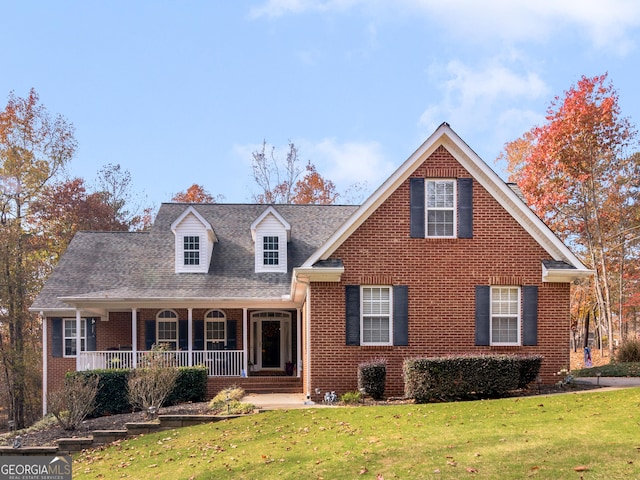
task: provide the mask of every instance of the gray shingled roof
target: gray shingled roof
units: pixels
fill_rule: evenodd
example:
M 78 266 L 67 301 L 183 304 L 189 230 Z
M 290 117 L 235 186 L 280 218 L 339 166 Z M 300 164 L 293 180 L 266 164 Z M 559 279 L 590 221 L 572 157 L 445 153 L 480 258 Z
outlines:
M 254 246 L 249 225 L 269 206 L 253 204 L 200 204 L 192 206 L 212 225 L 218 239 L 215 245 L 208 274 L 188 273 L 174 273 L 174 236 L 170 226 L 190 204 L 162 204 L 151 231 L 144 233 L 118 232 L 79 232 L 74 238 L 46 284 L 32 305 L 31 309 L 69 308 L 58 297 L 119 298 L 277 298 L 289 293 L 292 269 L 299 266 L 336 231 L 358 207 L 354 206 L 320 205 L 275 205 L 274 207 L 291 226 L 291 239 L 288 245 L 288 273 L 255 273 L 254 260 Z

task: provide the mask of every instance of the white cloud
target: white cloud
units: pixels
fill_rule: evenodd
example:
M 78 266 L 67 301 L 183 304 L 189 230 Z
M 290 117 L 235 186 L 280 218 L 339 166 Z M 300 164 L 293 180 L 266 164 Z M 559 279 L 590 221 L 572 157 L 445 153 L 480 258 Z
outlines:
M 568 34 L 579 37 L 586 36 L 594 46 L 624 54 L 635 46 L 629 36 L 630 32 L 640 26 L 640 3 L 636 0 L 540 0 L 533 1 L 495 0 L 327 0 L 267 0 L 262 5 L 252 9 L 250 13 L 253 18 L 263 17 L 274 18 L 289 14 L 345 12 L 357 6 L 369 16 L 384 18 L 403 15 L 413 18 L 416 12 L 428 17 L 447 31 L 459 37 L 473 41 L 480 39 L 491 39 L 514 42 L 533 41 L 546 43 L 553 37 Z
M 370 194 L 372 189 L 377 188 L 397 167 L 403 159 L 397 159 L 393 162 L 386 159 L 381 146 L 378 142 L 359 142 L 355 141 L 339 142 L 331 138 L 318 141 L 313 141 L 305 139 L 296 139 L 292 140 L 299 150 L 300 165 L 303 169 L 309 159 L 321 175 L 335 184 L 338 191 L 342 194 L 346 192 L 355 184 L 360 184 L 365 195 Z M 232 155 L 244 163 L 250 163 L 251 153 L 262 148 L 262 144 L 248 144 L 246 145 L 234 145 Z M 288 149 L 287 145 L 275 146 L 275 154 L 277 158 L 283 158 Z M 353 193 L 354 198 L 341 198 L 341 201 L 363 201 L 357 194 Z
M 532 118 L 537 118 L 536 114 L 526 109 L 505 109 L 507 105 L 527 103 L 525 101 L 548 97 L 550 88 L 536 73 L 528 72 L 521 73 L 507 67 L 498 60 L 494 60 L 484 67 L 475 69 L 458 61 L 452 61 L 445 65 L 433 65 L 430 69 L 430 77 L 435 88 L 441 90 L 440 102 L 427 106 L 420 118 L 419 125 L 429 132 L 445 120 L 460 131 L 469 130 L 482 130 L 500 128 L 500 124 L 496 125 L 493 119 L 498 118 L 511 128 L 520 128 L 530 124 Z

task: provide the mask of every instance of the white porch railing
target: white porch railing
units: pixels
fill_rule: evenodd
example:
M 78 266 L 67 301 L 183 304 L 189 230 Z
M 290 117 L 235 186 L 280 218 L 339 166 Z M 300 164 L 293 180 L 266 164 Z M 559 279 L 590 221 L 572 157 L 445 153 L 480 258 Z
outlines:
M 203 365 L 207 367 L 209 376 L 241 376 L 244 363 L 244 352 L 240 350 L 217 350 L 213 351 L 191 351 L 192 366 Z M 81 352 L 79 365 L 81 370 L 109 369 L 114 368 L 133 368 L 134 351 L 91 351 L 89 352 Z M 152 358 L 155 364 L 159 363 L 165 366 L 174 366 L 178 367 L 189 366 L 189 351 L 137 351 L 136 356 L 136 368 L 143 368 L 148 365 Z

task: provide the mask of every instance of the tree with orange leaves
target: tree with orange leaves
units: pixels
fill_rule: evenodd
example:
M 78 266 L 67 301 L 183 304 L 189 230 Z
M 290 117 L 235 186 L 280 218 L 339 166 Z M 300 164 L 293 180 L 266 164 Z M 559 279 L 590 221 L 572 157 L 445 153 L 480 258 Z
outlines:
M 213 196 L 206 190 L 201 185 L 194 183 L 186 191 L 175 194 L 172 199 L 173 202 L 184 203 L 216 203 L 216 198 Z
M 74 127 L 60 115 L 52 116 L 40 102 L 38 94 L 32 88 L 27 98 L 20 98 L 12 92 L 4 110 L 0 111 L 0 372 L 3 382 L 8 388 L 9 401 L 7 405 L 10 417 L 14 419 L 16 428 L 24 428 L 28 420 L 38 414 L 38 388 L 40 344 L 38 336 L 32 333 L 39 330 L 38 318 L 28 311 L 31 301 L 39 289 L 43 278 L 41 268 L 43 254 L 34 245 L 41 233 L 35 228 L 31 213 L 31 207 L 33 203 L 73 156 L 77 146 L 74 136 Z
M 308 160 L 306 168 L 306 174 L 302 179 L 298 180 L 302 172 L 299 165 L 298 149 L 293 142 L 289 142 L 289 149 L 284 161 L 278 158 L 275 153 L 275 146 L 268 151 L 266 141 L 263 141 L 262 148 L 252 153 L 252 169 L 254 180 L 261 189 L 261 193 L 254 195 L 254 200 L 258 203 L 274 204 L 278 203 L 287 204 L 334 204 L 339 197 L 333 182 L 323 178 L 317 171 L 316 167 Z
M 618 94 L 605 74 L 589 78 L 584 76 L 561 97 L 555 97 L 548 109 L 545 124 L 533 128 L 519 139 L 506 145 L 501 158 L 507 161 L 510 179 L 519 185 L 532 209 L 558 234 L 572 245 L 594 271 L 593 292 L 595 305 L 599 320 L 606 328 L 609 340 L 608 345 L 611 354 L 613 346 L 613 306 L 611 269 L 619 244 L 640 227 L 634 213 L 638 207 L 637 198 L 640 163 L 636 157 L 627 155 L 627 149 L 635 144 L 636 133 L 628 118 L 621 116 Z

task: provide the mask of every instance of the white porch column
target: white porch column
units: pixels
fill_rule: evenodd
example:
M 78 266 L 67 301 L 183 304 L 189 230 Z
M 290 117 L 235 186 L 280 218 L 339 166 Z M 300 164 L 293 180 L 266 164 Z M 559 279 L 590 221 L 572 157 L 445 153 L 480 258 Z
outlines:
M 137 344 L 137 309 L 132 307 L 132 325 L 131 323 L 132 332 L 131 336 L 132 342 L 132 366 L 134 369 L 137 368 L 137 349 L 138 351 Z
M 80 357 L 81 351 L 81 311 L 78 309 L 76 309 L 76 371 L 81 371 L 81 361 Z
M 249 373 L 248 366 L 249 347 L 248 342 L 248 313 L 247 308 L 243 308 L 243 358 L 243 370 L 247 377 Z
M 296 325 L 297 323 L 296 334 L 296 346 L 297 358 L 295 359 L 296 365 L 296 376 L 300 378 L 301 367 L 302 363 L 301 350 L 301 324 L 302 326 L 301 319 L 301 308 L 297 308 L 297 318 Z
M 48 339 L 47 318 L 41 311 L 40 316 L 42 324 L 42 351 L 43 349 L 42 357 L 43 363 L 42 382 L 43 380 L 42 389 L 42 408 L 43 416 L 46 416 L 47 412 L 48 375 L 47 371 L 48 371 L 47 357 L 48 349 Z
M 192 324 L 193 320 L 192 315 L 192 310 L 193 310 L 190 306 L 188 309 L 188 365 L 189 367 L 193 366 L 192 349 L 193 347 L 192 342 L 193 344 Z

